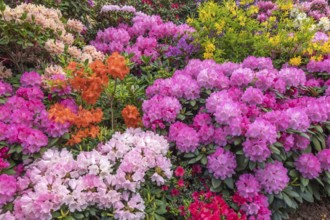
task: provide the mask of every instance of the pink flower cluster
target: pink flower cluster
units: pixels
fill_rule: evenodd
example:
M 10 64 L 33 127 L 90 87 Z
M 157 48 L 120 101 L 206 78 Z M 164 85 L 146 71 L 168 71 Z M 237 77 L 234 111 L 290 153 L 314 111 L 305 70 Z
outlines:
M 271 16 L 273 11 L 277 9 L 277 5 L 271 1 L 258 1 L 257 6 L 259 10 L 259 12 L 257 18 L 260 22 L 264 22 L 265 21 Z
M 104 5 L 101 9 L 101 13 L 112 12 L 126 12 L 135 13 L 136 11 L 136 9 L 132 6 L 128 6 L 126 5 L 121 7 L 117 5 Z
M 230 151 L 222 149 L 224 148 L 219 147 L 213 155 L 208 156 L 208 162 L 207 166 L 210 173 L 212 173 L 215 177 L 223 180 L 232 176 L 235 173 L 236 165 L 237 167 L 235 155 Z
M 143 219 L 145 206 L 143 199 L 138 191 L 142 183 L 150 180 L 159 186 L 164 184 L 172 175 L 170 160 L 165 156 L 169 148 L 168 142 L 162 137 L 151 132 L 144 132 L 140 129 L 129 129 L 123 134 L 115 133 L 110 141 L 102 145 L 96 150 L 89 152 L 80 152 L 76 159 L 66 150 L 50 149 L 44 153 L 41 159 L 35 161 L 26 168 L 26 174 L 16 180 L 12 176 L 0 175 L 0 205 L 12 200 L 17 187 L 17 195 L 13 201 L 14 207 L 13 212 L 0 214 L 0 219 L 51 219 L 51 213 L 58 210 L 64 205 L 68 207 L 70 212 L 81 211 L 90 206 L 95 206 L 100 209 L 113 209 L 114 219 Z M 7 181 L 2 181 L 3 177 Z
M 320 20 L 323 17 L 329 17 L 330 13 L 330 8 L 326 0 L 313 0 L 309 1 L 306 1 L 302 3 L 301 2 L 301 7 L 308 15 L 312 17 L 316 20 Z
M 166 50 L 166 45 L 161 44 L 161 40 L 167 38 L 173 38 L 179 35 L 183 35 L 185 33 L 194 31 L 193 29 L 185 24 L 181 25 L 176 25 L 172 22 L 165 22 L 158 16 L 154 15 L 150 16 L 140 12 L 136 12 L 132 20 L 132 26 L 122 24 L 115 28 L 114 27 L 110 27 L 102 31 L 98 32 L 95 40 L 90 43 L 100 51 L 105 53 L 120 52 L 132 53 L 135 56 L 131 59 L 138 64 L 142 64 L 141 56 L 148 56 L 153 60 L 159 57 L 161 51 Z M 124 10 L 124 8 L 124 7 L 105 6 L 102 10 L 113 9 Z M 129 8 L 125 7 L 125 10 Z
M 312 73 L 318 73 L 316 72 L 326 73 L 330 74 L 330 57 L 327 58 L 322 61 L 315 61 L 311 60 L 307 65 L 307 70 Z
M 20 144 L 23 148 L 23 154 L 39 152 L 40 148 L 48 145 L 48 139 L 47 135 L 50 137 L 59 137 L 69 130 L 70 125 L 69 123 L 61 124 L 49 119 L 46 109 L 43 103 L 44 94 L 40 88 L 42 80 L 39 74 L 35 72 L 27 72 L 22 75 L 20 81 L 22 86 L 16 90 L 15 94 L 8 98 L 6 102 L 0 105 L 0 109 L 1 113 L 0 118 L 0 141 L 5 141 L 11 144 Z
M 257 219 L 270 220 L 271 218 L 271 212 L 268 207 L 269 206 L 267 197 L 261 194 L 246 198 L 236 193 L 233 197 L 233 201 L 239 206 L 240 210 L 241 211 L 249 217 L 248 219 Z

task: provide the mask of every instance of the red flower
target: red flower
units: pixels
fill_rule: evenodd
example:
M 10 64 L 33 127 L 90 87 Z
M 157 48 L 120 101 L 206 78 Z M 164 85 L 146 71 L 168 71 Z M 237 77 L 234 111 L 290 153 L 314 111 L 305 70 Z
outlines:
M 184 187 L 185 185 L 184 181 L 181 177 L 181 179 L 179 179 L 177 183 L 179 187 Z
M 173 196 L 178 196 L 180 193 L 180 191 L 176 189 L 172 189 L 171 194 Z
M 175 176 L 179 177 L 183 177 L 185 172 L 184 168 L 180 166 L 178 166 L 175 171 Z
M 179 7 L 179 4 L 177 3 L 172 3 L 171 6 L 171 8 L 176 9 L 180 8 Z
M 169 187 L 165 185 L 163 185 L 162 188 L 163 191 L 165 191 L 169 189 Z
M 181 216 L 185 216 L 186 215 L 185 208 L 184 206 L 180 206 L 179 208 L 180 214 Z
M 194 174 L 198 174 L 202 173 L 202 169 L 200 165 L 198 164 L 194 164 L 192 167 L 192 173 Z

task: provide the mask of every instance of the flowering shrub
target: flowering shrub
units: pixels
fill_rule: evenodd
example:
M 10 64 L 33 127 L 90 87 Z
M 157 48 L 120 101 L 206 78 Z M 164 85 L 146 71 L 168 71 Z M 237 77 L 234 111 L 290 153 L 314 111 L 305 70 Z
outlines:
M 171 43 L 164 43 L 163 41 L 167 39 L 171 41 L 176 38 L 180 38 L 182 34 L 188 33 L 193 31 L 193 29 L 186 25 L 176 25 L 172 22 L 165 22 L 158 16 L 152 15 L 152 17 L 141 12 L 135 12 L 134 16 L 132 19 L 132 25 L 122 24 L 117 27 L 110 27 L 102 31 L 100 30 L 97 34 L 95 40 L 91 41 L 91 45 L 94 45 L 96 48 L 104 53 L 121 52 L 125 52 L 128 54 L 133 54 L 132 61 L 138 64 L 145 62 L 153 61 L 161 55 L 163 51 L 166 51 L 168 46 L 171 46 Z M 185 42 L 185 38 L 183 42 L 179 45 L 184 51 L 179 55 L 193 52 L 191 48 L 187 45 L 185 48 L 181 45 Z M 101 11 L 106 11 L 111 8 L 105 5 Z M 117 10 L 123 11 L 127 7 L 125 6 L 121 8 L 117 6 Z M 112 6 L 111 10 L 115 10 Z
M 53 149 L 46 151 L 40 159 L 27 166 L 25 175 L 16 179 L 12 176 L 0 175 L 0 193 L 1 197 L 0 204 L 0 219 L 50 219 L 54 217 L 63 217 L 68 216 L 81 219 L 88 218 L 97 215 L 90 212 L 83 212 L 93 205 L 99 210 L 98 216 L 102 210 L 106 210 L 116 219 L 143 219 L 145 215 L 145 198 L 142 198 L 139 192 L 141 186 L 147 182 L 161 186 L 172 176 L 171 163 L 166 156 L 169 146 L 167 141 L 162 137 L 151 132 L 144 132 L 139 129 L 129 129 L 124 134 L 116 133 L 109 142 L 102 144 L 95 150 L 88 152 L 80 152 L 75 160 L 70 151 Z M 9 202 L 13 204 L 12 211 L 7 210 L 5 204 Z
M 40 148 L 48 145 L 48 136 L 52 138 L 56 138 L 61 136 L 68 131 L 70 125 L 67 123 L 62 122 L 62 123 L 51 120 L 43 102 L 44 94 L 40 87 L 42 82 L 41 76 L 35 72 L 25 72 L 20 79 L 21 87 L 14 91 L 10 84 L 1 82 L 0 83 L 4 89 L 0 95 L 6 98 L 3 104 L 0 105 L 1 111 L 0 123 L 1 125 L 0 140 L 12 145 L 19 144 L 22 148 L 13 146 L 10 152 L 21 151 L 26 154 L 39 152 Z
M 212 219 L 217 220 L 224 219 L 241 220 L 246 219 L 246 216 L 236 212 L 228 206 L 224 200 L 220 197 L 211 192 L 194 192 L 192 196 L 194 201 L 187 207 L 187 212 L 183 211 L 181 214 L 185 216 L 192 220 L 194 219 L 198 220 L 205 219 Z
M 118 6 L 125 6 L 124 11 L 129 12 L 133 11 L 132 6 L 134 7 L 136 11 L 142 11 L 148 15 L 152 15 L 156 14 L 160 16 L 164 21 L 172 21 L 176 23 L 184 23 L 188 15 L 192 15 L 196 12 L 198 4 L 195 0 L 190 0 L 186 1 L 180 0 L 171 1 L 161 0 L 140 0 L 136 1 L 130 0 L 112 0 L 102 1 L 104 0 L 96 2 L 97 7 L 103 7 L 104 4 L 108 4 L 107 5 L 104 10 L 119 11 Z M 103 21 L 98 20 L 99 23 Z
M 86 27 L 78 20 L 74 19 L 64 19 L 60 10 L 52 8 L 48 8 L 42 5 L 36 5 L 23 3 L 12 8 L 5 5 L 1 5 L 1 11 L 0 24 L 5 31 L 1 32 L 2 43 L 0 49 L 3 55 L 1 58 L 6 65 L 14 67 L 16 71 L 23 72 L 29 67 L 40 66 L 52 61 L 76 59 L 80 61 L 102 59 L 105 57 L 92 46 L 84 46 L 82 50 L 78 48 L 83 44 L 82 33 Z
M 260 56 L 267 56 L 271 57 L 277 67 L 287 62 L 295 66 L 305 64 L 310 60 L 323 60 L 324 56 L 329 54 L 329 42 L 327 33 L 330 27 L 329 12 L 329 7 L 326 2 L 317 0 L 306 3 L 298 4 L 300 3 L 293 4 L 293 1 L 255 1 L 237 1 L 229 0 L 218 4 L 211 1 L 204 4 L 198 9 L 198 19 L 190 18 L 186 21 L 196 29 L 195 39 L 203 46 L 203 58 L 208 59 L 212 58 L 219 62 L 228 61 L 240 62 L 249 55 Z
M 211 189 L 216 192 L 233 191 L 237 187 L 238 198 L 246 198 L 241 201 L 240 210 L 245 212 L 248 217 L 256 215 L 260 217 L 266 215 L 265 219 L 270 219 L 270 212 L 264 210 L 272 209 L 274 218 L 287 216 L 287 211 L 298 207 L 297 202 L 312 201 L 314 197 L 319 199 L 319 189 L 330 183 L 327 171 L 326 149 L 326 138 L 329 132 L 329 97 L 324 94 L 329 82 L 329 77 L 323 78 L 318 78 L 318 74 L 308 75 L 301 69 L 290 67 L 284 67 L 279 70 L 274 68 L 270 58 L 258 58 L 250 56 L 241 63 L 228 63 L 218 64 L 211 60 L 202 61 L 194 59 L 182 70 L 177 70 L 171 78 L 156 80 L 154 84 L 148 87 L 146 91 L 148 99 L 142 105 L 143 115 L 142 120 L 145 127 L 160 131 L 168 136 L 178 154 L 178 158 L 189 158 L 188 164 L 201 164 L 206 175 L 212 176 Z M 250 203 L 255 201 L 261 204 L 256 207 Z M 267 201 L 265 195 L 269 198 L 269 208 Z
M 52 0 L 7 0 L 6 3 L 12 7 L 13 7 L 20 3 L 32 3 L 38 5 L 44 5 L 45 7 L 52 8 L 56 8 L 60 10 L 64 17 L 77 19 L 82 21 L 86 24 L 88 24 L 88 19 L 89 15 L 91 15 L 93 8 L 95 4 L 94 0 L 88 0 L 80 1 L 79 4 L 75 4 L 75 3 L 69 0 L 54 1 Z

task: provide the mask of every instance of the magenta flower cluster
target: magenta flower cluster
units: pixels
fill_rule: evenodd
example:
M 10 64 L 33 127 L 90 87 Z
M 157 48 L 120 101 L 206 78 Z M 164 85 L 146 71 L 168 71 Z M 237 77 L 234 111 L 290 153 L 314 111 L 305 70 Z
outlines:
M 159 186 L 163 185 L 172 176 L 171 163 L 166 156 L 169 146 L 168 142 L 162 137 L 151 132 L 144 132 L 140 129 L 130 129 L 123 133 L 115 133 L 110 141 L 100 145 L 98 149 L 90 152 L 80 152 L 76 158 L 66 150 L 50 149 L 44 153 L 41 159 L 35 161 L 26 168 L 26 174 L 16 180 L 13 176 L 0 175 L 0 206 L 13 200 L 13 213 L 8 212 L 0 215 L 0 219 L 24 219 L 28 220 L 37 219 L 51 219 L 52 212 L 59 210 L 63 206 L 67 206 L 70 212 L 81 211 L 92 205 L 100 209 L 113 209 L 114 219 L 144 219 L 145 203 L 139 192 L 142 183 L 149 181 L 153 182 Z
M 147 56 L 154 60 L 159 57 L 161 52 L 168 50 L 168 46 L 173 46 L 162 43 L 162 40 L 166 38 L 176 39 L 179 41 L 181 35 L 186 33 L 193 32 L 192 28 L 185 24 L 181 25 L 177 25 L 172 22 L 165 22 L 158 16 L 152 15 L 152 17 L 141 12 L 136 12 L 132 20 L 132 25 L 121 24 L 117 27 L 110 27 L 102 31 L 100 30 L 97 34 L 96 39 L 91 42 L 91 44 L 104 53 L 123 52 L 134 55 L 131 60 L 139 64 L 142 64 L 141 56 Z M 186 53 L 191 53 L 193 49 L 188 46 L 183 46 L 184 42 L 180 42 L 180 47 L 187 49 Z M 104 11 L 108 9 L 105 5 Z M 118 7 L 118 9 L 124 10 L 122 8 Z M 112 5 L 110 8 L 115 9 Z
M 302 154 L 305 149 L 309 147 L 310 143 L 307 131 L 312 125 L 324 123 L 330 119 L 330 96 L 325 95 L 316 97 L 306 95 L 306 87 L 314 87 L 310 85 L 330 87 L 330 83 L 307 74 L 301 69 L 286 66 L 279 70 L 274 68 L 271 59 L 262 57 L 258 58 L 250 56 L 241 63 L 228 63 L 218 64 L 211 60 L 190 60 L 187 66 L 181 70 L 177 70 L 171 78 L 157 80 L 146 89 L 147 99 L 143 104 L 143 123 L 148 128 L 168 129 L 168 140 L 174 143 L 180 152 L 195 152 L 203 147 L 215 147 L 215 152 L 207 157 L 207 169 L 216 178 L 223 180 L 232 176 L 236 171 L 236 158 L 228 144 L 232 146 L 237 140 L 241 140 L 243 153 L 250 161 L 264 163 L 271 157 L 274 144 L 281 144 L 286 152 L 296 152 L 302 155 L 295 162 L 296 169 L 306 178 L 316 178 L 324 170 L 330 170 L 330 162 L 327 158 L 330 152 L 323 150 L 317 155 Z M 272 194 L 276 194 L 282 191 L 289 182 L 288 171 L 280 161 L 266 163 L 264 169 L 254 170 L 254 174 L 242 176 L 236 184 L 240 196 L 247 197 L 253 197 L 261 191 Z M 255 190 L 248 188 L 247 183 L 254 186 Z M 171 100 L 171 105 L 161 100 Z M 171 114 L 170 120 L 166 114 Z M 151 120 L 152 115 L 158 115 Z M 166 109 L 164 113 L 157 113 Z M 298 133 L 305 133 L 304 137 Z M 198 113 L 193 115 L 190 111 Z
M 235 155 L 230 151 L 222 149 L 224 148 L 218 147 L 220 148 L 217 148 L 216 152 L 209 156 L 208 157 L 208 162 L 207 166 L 209 171 L 213 173 L 214 177 L 218 178 L 223 180 L 230 177 L 235 173 L 235 169 L 237 165 Z
M 23 153 L 27 154 L 39 152 L 40 148 L 46 146 L 48 143 L 48 137 L 59 137 L 69 130 L 70 125 L 69 123 L 61 124 L 49 119 L 45 105 L 43 103 L 44 94 L 40 87 L 42 83 L 42 80 L 39 74 L 35 72 L 25 72 L 20 79 L 21 87 L 17 89 L 15 93 L 11 90 L 11 95 L 4 104 L 0 104 L 0 109 L 1 113 L 0 118 L 0 141 L 5 141 L 9 144 L 20 144 L 23 148 Z

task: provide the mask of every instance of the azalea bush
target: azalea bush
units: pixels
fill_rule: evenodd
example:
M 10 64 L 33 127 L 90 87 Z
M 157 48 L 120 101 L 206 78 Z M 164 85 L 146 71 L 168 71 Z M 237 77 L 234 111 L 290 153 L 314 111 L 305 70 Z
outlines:
M 298 4 L 294 4 L 293 1 L 261 1 L 256 3 L 253 1 L 241 1 L 237 4 L 232 0 L 228 0 L 218 4 L 211 1 L 207 2 L 198 9 L 198 18 L 191 17 L 186 21 L 196 29 L 196 40 L 203 46 L 202 56 L 206 59 L 212 58 L 219 62 L 229 61 L 240 62 L 249 55 L 271 57 L 277 67 L 287 62 L 297 66 L 305 64 L 310 60 L 322 60 L 324 55 L 329 54 L 329 43 L 328 32 L 330 27 L 329 12 L 329 7 L 326 1 L 311 1 L 310 3 Z
M 312 202 L 316 199 L 320 199 L 320 193 L 329 193 L 328 188 L 330 182 L 327 159 L 329 140 L 329 82 L 329 76 L 323 79 L 317 74 L 313 75 L 298 68 L 288 66 L 278 70 L 274 68 L 271 58 L 258 58 L 250 56 L 241 63 L 230 63 L 217 64 L 212 60 L 201 61 L 194 59 L 182 70 L 177 70 L 171 78 L 158 80 L 146 90 L 148 100 L 144 101 L 142 108 L 144 114 L 142 118 L 145 127 L 158 131 L 167 136 L 173 147 L 173 151 L 180 162 L 188 167 L 194 164 L 201 165 L 204 175 L 209 176 L 209 186 L 212 191 L 228 195 L 232 195 L 236 192 L 233 200 L 238 202 L 241 211 L 249 218 L 253 216 L 257 218 L 263 216 L 266 210 L 271 210 L 273 219 L 278 219 L 288 217 L 288 212 L 297 208 L 299 203 L 304 201 Z M 263 206 L 257 205 L 265 194 L 268 198 L 269 206 Z M 246 202 L 250 208 L 244 208 Z

